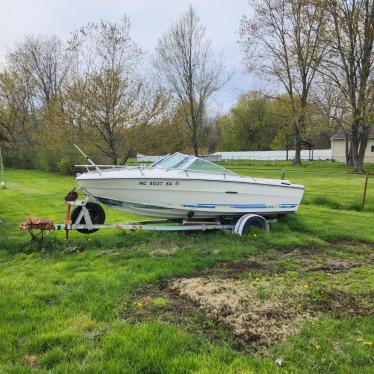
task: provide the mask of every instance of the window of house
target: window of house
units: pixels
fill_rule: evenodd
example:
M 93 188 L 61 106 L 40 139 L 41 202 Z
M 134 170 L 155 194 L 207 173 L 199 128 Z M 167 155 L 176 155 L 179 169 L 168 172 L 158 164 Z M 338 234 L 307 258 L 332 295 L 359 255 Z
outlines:
M 371 145 L 371 152 L 374 153 L 374 145 Z

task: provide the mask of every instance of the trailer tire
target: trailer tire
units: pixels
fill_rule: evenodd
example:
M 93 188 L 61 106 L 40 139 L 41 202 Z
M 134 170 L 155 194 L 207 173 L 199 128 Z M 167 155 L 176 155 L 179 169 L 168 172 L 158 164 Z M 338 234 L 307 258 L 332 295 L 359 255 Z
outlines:
M 98 204 L 96 203 L 88 202 L 85 206 L 89 213 L 92 223 L 93 224 L 104 224 L 105 220 L 105 212 L 103 208 Z M 74 224 L 80 213 L 82 209 L 82 206 L 78 206 L 72 211 L 71 216 L 71 220 L 73 224 Z M 85 234 L 90 234 L 95 232 L 99 230 L 100 229 L 94 229 L 90 230 L 86 229 L 77 229 L 78 232 Z M 84 216 L 79 224 L 85 224 L 85 221 Z

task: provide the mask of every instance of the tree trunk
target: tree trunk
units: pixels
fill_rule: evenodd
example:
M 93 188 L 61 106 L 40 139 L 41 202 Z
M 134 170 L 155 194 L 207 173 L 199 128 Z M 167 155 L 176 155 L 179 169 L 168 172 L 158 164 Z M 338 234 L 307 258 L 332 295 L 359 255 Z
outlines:
M 351 143 L 348 134 L 344 133 L 345 139 L 345 164 L 348 166 L 353 166 L 352 157 Z
M 353 164 L 352 153 L 351 144 L 349 148 L 348 161 L 348 166 L 353 166 Z
M 358 149 L 358 144 L 354 144 L 352 141 L 352 161 L 354 169 L 354 171 L 358 173 L 362 173 L 364 172 L 363 165 L 363 159 L 364 159 Z
M 114 144 L 114 142 L 110 140 L 109 142 L 110 150 L 110 154 L 109 156 L 112 161 L 113 166 L 114 165 L 117 165 L 118 161 L 118 158 L 116 150 Z
M 300 106 L 301 104 L 301 112 L 296 123 L 295 124 L 295 134 L 294 132 L 295 140 L 295 157 L 293 161 L 293 164 L 297 165 L 301 165 L 302 164 L 301 160 L 302 140 L 301 136 L 303 130 L 305 126 L 305 112 L 307 105 L 307 93 L 305 88 L 307 83 L 303 82 L 303 93 L 301 99 Z
M 194 154 L 196 156 L 198 156 L 198 148 L 197 131 L 197 127 L 194 123 L 193 125 L 193 131 L 192 138 Z
M 349 140 L 346 134 L 344 134 L 345 148 L 345 164 L 348 165 L 349 163 Z
M 130 157 L 131 156 L 133 151 L 131 150 L 133 149 L 131 149 L 127 151 L 121 159 L 119 163 L 119 165 L 125 165 L 127 161 Z
M 359 173 L 363 173 L 364 172 L 363 165 L 363 160 L 358 159 L 360 158 L 354 157 L 353 160 L 354 171 Z
M 364 161 L 365 153 L 368 141 L 369 130 L 364 128 L 364 125 L 356 123 L 353 127 L 352 132 L 352 140 L 351 145 L 352 159 L 354 170 L 359 173 L 364 173 Z M 363 128 L 361 133 L 358 129 Z
M 365 154 L 368 142 L 369 131 L 368 129 L 364 129 L 358 138 L 358 144 L 357 151 L 356 162 L 354 165 L 354 169 L 356 172 L 363 173 L 364 171 L 364 164 Z
M 302 147 L 301 136 L 299 129 L 296 124 L 295 129 L 295 135 L 294 133 L 295 139 L 295 156 L 293 160 L 293 164 L 297 165 L 301 165 L 301 151 Z

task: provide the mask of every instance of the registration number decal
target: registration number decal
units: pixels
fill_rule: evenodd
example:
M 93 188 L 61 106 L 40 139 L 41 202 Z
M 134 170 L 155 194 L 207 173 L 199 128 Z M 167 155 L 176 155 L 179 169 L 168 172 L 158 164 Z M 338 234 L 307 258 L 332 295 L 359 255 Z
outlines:
M 148 186 L 146 185 L 153 186 L 176 186 L 180 185 L 180 182 L 178 181 L 139 181 L 139 186 Z

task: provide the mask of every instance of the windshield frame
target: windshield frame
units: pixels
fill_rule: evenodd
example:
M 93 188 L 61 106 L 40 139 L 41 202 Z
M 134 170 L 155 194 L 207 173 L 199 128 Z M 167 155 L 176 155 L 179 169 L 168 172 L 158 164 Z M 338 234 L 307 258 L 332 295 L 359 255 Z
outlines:
M 169 154 L 167 154 L 157 161 L 151 164 L 150 167 L 154 167 L 158 165 L 160 163 L 168 158 L 169 158 L 173 155 L 171 154 L 167 153 Z

